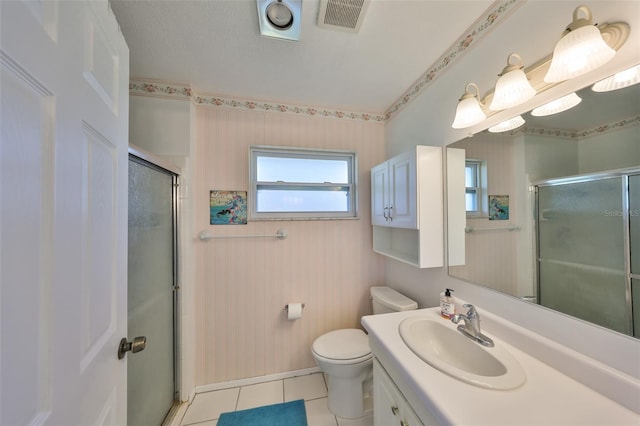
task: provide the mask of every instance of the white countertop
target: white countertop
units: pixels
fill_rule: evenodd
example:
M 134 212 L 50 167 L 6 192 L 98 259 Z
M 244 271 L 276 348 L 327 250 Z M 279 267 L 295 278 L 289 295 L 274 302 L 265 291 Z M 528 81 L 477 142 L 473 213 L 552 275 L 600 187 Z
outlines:
M 380 361 L 417 414 L 424 419 L 434 416 L 441 425 L 640 425 L 640 414 L 634 412 L 542 362 L 495 336 L 490 329 L 482 328 L 482 332 L 494 340 L 495 344 L 503 347 L 520 362 L 527 376 L 527 381 L 519 388 L 507 391 L 486 389 L 465 383 L 435 369 L 415 355 L 403 341 L 398 331 L 399 324 L 407 317 L 422 316 L 438 319 L 454 328 L 454 324 L 439 315 L 439 308 L 432 308 L 388 314 L 367 316 L 362 318 L 362 324 L 368 332 L 372 352 Z M 640 410 L 640 393 L 636 405 Z

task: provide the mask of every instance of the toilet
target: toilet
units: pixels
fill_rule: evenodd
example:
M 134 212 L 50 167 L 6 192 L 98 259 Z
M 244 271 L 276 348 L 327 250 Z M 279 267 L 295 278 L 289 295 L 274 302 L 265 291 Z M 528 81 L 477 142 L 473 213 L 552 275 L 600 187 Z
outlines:
M 373 362 L 367 335 L 360 329 L 341 329 L 326 333 L 315 340 L 312 346 L 312 354 L 318 366 L 327 378 L 328 386 L 328 407 L 334 415 L 344 418 L 358 418 L 365 415 L 367 406 L 371 405 L 372 371 Z M 418 309 L 416 302 L 389 287 L 378 286 L 371 287 L 370 291 L 373 308 L 373 314 L 380 314 Z

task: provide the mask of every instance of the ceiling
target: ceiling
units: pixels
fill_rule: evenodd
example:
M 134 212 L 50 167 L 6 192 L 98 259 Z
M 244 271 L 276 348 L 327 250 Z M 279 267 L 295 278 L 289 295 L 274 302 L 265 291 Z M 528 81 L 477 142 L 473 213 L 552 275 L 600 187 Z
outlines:
M 462 36 L 465 32 L 494 2 L 485 0 L 462 1 L 412 0 L 371 0 L 358 34 L 321 28 L 316 24 L 320 0 L 303 0 L 301 38 L 298 42 L 260 36 L 256 0 L 161 1 L 155 0 L 111 0 L 111 5 L 130 49 L 130 74 L 132 78 L 156 79 L 187 84 L 200 93 L 237 98 L 330 108 L 339 108 L 360 112 L 383 113 Z

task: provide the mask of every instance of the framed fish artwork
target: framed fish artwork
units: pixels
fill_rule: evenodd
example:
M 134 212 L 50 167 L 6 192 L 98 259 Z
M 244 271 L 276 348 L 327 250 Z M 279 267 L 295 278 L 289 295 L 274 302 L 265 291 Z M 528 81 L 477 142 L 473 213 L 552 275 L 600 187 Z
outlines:
M 232 191 L 210 190 L 210 225 L 242 225 L 247 224 L 247 191 Z

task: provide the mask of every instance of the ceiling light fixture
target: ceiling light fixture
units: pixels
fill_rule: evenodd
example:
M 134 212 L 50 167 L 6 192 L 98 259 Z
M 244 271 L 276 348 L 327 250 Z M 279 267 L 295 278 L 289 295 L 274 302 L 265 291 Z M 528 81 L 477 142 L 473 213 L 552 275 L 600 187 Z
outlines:
M 539 94 L 557 86 L 566 80 L 586 73 L 609 61 L 628 39 L 630 32 L 629 24 L 623 22 L 603 23 L 597 26 L 593 24 L 591 10 L 584 5 L 574 9 L 572 21 L 555 47 L 553 54 L 546 57 L 525 69 L 522 59 L 518 54 L 513 53 L 507 57 L 507 65 L 502 71 L 494 89 L 481 98 L 478 87 L 473 82 L 466 86 L 464 95 L 459 99 L 452 127 L 457 130 L 475 126 L 494 114 L 509 116 L 500 112 L 515 107 L 534 98 Z M 594 90 L 614 90 L 640 82 L 640 65 L 634 68 L 618 74 L 609 81 L 605 89 L 605 80 L 595 85 Z M 566 110 L 578 104 L 581 100 L 577 95 L 572 94 L 535 109 L 533 115 L 550 115 Z M 475 94 L 471 92 L 470 88 L 475 88 Z
M 562 37 L 555 46 L 550 67 L 544 79 L 548 83 L 558 82 L 579 76 L 595 69 L 612 59 L 615 55 L 616 51 L 605 42 L 599 28 L 593 22 L 591 10 L 587 6 L 583 5 L 575 9 L 573 13 L 573 21 L 569 24 Z M 584 18 L 578 18 L 580 11 L 584 14 Z
M 269 4 L 266 9 L 266 14 L 267 18 L 272 25 L 280 29 L 285 30 L 291 27 L 294 20 L 292 12 L 286 5 L 282 3 L 282 0 L 278 0 Z
M 530 112 L 534 116 L 546 116 L 551 115 L 565 111 L 574 107 L 579 104 L 583 100 L 575 93 L 571 93 L 571 94 L 561 97 L 541 106 L 534 109 Z
M 631 86 L 640 82 L 640 64 L 633 67 L 617 73 L 612 76 L 598 82 L 591 89 L 596 92 L 604 92 L 611 91 Z
M 489 128 L 489 132 L 495 133 L 499 133 L 509 131 L 517 128 L 521 126 L 526 122 L 520 115 L 507 120 L 502 122 L 494 126 Z
M 465 88 L 465 92 L 459 100 L 456 110 L 454 121 L 452 125 L 453 129 L 460 129 L 470 127 L 483 121 L 486 117 L 479 100 L 479 89 L 477 85 L 473 83 L 468 83 Z M 475 95 L 470 90 L 471 88 L 475 88 Z
M 507 65 L 499 75 L 500 77 L 496 83 L 493 97 L 489 109 L 496 111 L 511 108 L 527 101 L 535 96 L 536 91 L 531 85 L 523 69 L 522 58 L 517 53 L 512 53 L 507 60 Z
M 300 40 L 301 14 L 302 0 L 257 0 L 257 5 L 258 17 L 261 35 L 269 37 L 296 41 Z

